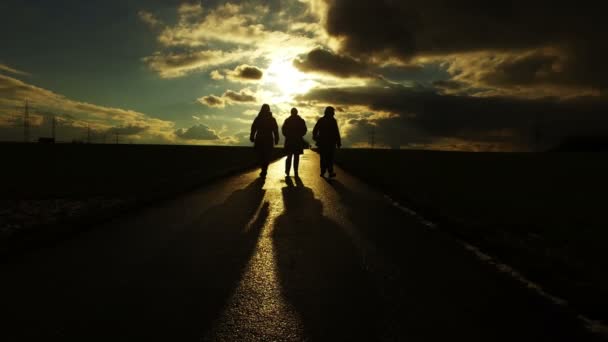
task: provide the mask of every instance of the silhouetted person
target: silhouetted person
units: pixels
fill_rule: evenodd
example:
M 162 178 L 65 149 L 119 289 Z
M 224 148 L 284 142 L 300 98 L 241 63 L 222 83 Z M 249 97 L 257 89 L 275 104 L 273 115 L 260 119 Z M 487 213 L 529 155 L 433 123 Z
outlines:
M 329 172 L 329 177 L 335 177 L 336 175 L 333 168 L 335 151 L 336 147 L 341 148 L 341 139 L 337 122 L 334 117 L 335 111 L 333 107 L 329 106 L 325 110 L 323 117 L 318 120 L 313 130 L 313 138 L 319 148 L 320 156 L 321 160 L 320 164 L 321 170 L 321 176 L 324 177 L 325 172 Z
M 263 104 L 259 113 L 252 124 L 250 136 L 250 141 L 254 143 L 254 147 L 257 153 L 261 167 L 260 177 L 266 177 L 268 166 L 271 158 L 273 146 L 279 143 L 279 139 L 278 126 L 276 121 L 271 112 L 268 104 Z
M 287 154 L 285 172 L 287 177 L 289 175 L 293 157 L 293 163 L 295 176 L 298 177 L 299 155 L 303 154 L 304 142 L 303 137 L 307 132 L 307 128 L 304 120 L 299 116 L 296 108 L 291 108 L 291 116 L 286 119 L 282 127 L 282 133 L 285 137 L 285 142 L 284 147 Z

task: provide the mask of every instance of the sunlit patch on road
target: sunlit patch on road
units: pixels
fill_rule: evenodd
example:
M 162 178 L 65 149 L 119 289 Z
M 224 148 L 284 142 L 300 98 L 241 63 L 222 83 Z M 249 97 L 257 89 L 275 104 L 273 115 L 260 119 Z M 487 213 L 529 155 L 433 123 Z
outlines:
M 291 307 L 282 294 L 278 279 L 276 257 L 272 235 L 276 218 L 284 211 L 280 188 L 284 186 L 283 160 L 270 166 L 264 187 L 266 191 L 264 200 L 256 214 L 245 229 L 265 221 L 256 247 L 239 284 L 214 327 L 209 334 L 205 336 L 205 340 L 258 340 L 262 341 L 277 340 L 300 340 L 304 336 L 302 324 L 297 312 Z

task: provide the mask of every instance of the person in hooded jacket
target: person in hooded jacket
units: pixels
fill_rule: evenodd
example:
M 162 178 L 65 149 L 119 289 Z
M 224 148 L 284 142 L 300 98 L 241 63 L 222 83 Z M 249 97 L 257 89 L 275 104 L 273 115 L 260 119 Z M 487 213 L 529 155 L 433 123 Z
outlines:
M 279 140 L 278 126 L 275 118 L 273 117 L 268 104 L 263 104 L 259 113 L 255 119 L 251 127 L 250 141 L 254 143 L 254 147 L 258 155 L 261 170 L 260 177 L 266 177 L 269 163 L 272 156 L 272 152 L 274 145 L 278 144 Z
M 313 130 L 313 139 L 319 148 L 320 158 L 321 177 L 324 177 L 326 172 L 329 172 L 329 177 L 334 177 L 337 175 L 334 171 L 334 161 L 335 149 L 341 147 L 341 138 L 337 122 L 334 117 L 335 113 L 335 109 L 329 105 L 325 110 L 324 116 L 319 119 Z
M 286 119 L 282 127 L 282 132 L 285 137 L 284 149 L 287 155 L 286 161 L 285 172 L 286 176 L 289 176 L 292 163 L 292 158 L 295 177 L 299 177 L 298 169 L 299 165 L 299 155 L 303 154 L 304 142 L 303 138 L 307 131 L 306 123 L 298 114 L 298 110 L 295 108 L 291 108 L 291 116 Z

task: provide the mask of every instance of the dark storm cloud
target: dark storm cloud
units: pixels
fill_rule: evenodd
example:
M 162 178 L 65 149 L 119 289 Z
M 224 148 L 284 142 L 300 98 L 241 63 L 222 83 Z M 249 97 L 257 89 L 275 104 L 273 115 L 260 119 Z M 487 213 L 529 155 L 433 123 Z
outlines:
M 373 120 L 376 125 L 387 125 L 381 138 L 389 145 L 395 145 L 397 141 L 401 143 L 428 141 L 428 139 L 453 138 L 468 140 L 515 142 L 519 143 L 521 139 L 529 137 L 530 129 L 540 120 L 553 139 L 558 140 L 567 136 L 590 135 L 608 135 L 608 119 L 604 114 L 608 108 L 607 102 L 591 98 L 572 100 L 557 100 L 553 99 L 529 100 L 504 97 L 479 97 L 443 95 L 429 89 L 418 89 L 394 86 L 392 87 L 363 87 L 315 89 L 297 100 L 348 106 L 357 105 L 367 106 L 374 111 L 384 111 L 398 114 L 394 118 Z M 348 123 L 356 127 L 370 122 L 351 119 Z
M 201 124 L 190 127 L 190 128 L 186 129 L 179 129 L 175 131 L 175 135 L 180 138 L 186 140 L 201 140 L 205 141 L 210 140 L 216 140 L 220 139 L 218 135 L 211 129 L 208 126 Z
M 328 50 L 319 47 L 312 50 L 306 54 L 295 59 L 293 63 L 296 68 L 304 72 L 312 72 L 323 73 L 345 78 L 352 77 L 370 77 L 372 75 L 367 64 L 360 62 L 350 57 L 336 54 Z
M 487 75 L 496 82 L 512 84 L 537 82 L 536 77 L 555 83 L 572 83 L 597 86 L 606 74 L 602 65 L 606 51 L 603 42 L 606 29 L 601 2 L 584 1 L 575 3 L 544 0 L 497 2 L 482 0 L 452 1 L 442 0 L 409 1 L 342 0 L 326 0 L 328 7 L 325 24 L 327 33 L 342 40 L 342 51 L 354 56 L 382 56 L 407 61 L 416 56 L 437 56 L 484 51 L 519 52 L 548 47 L 556 48 L 557 54 L 550 56 L 539 54 L 525 59 L 507 62 L 499 67 L 496 75 Z M 553 73 L 561 75 L 557 77 L 549 75 Z
M 260 68 L 244 64 L 236 67 L 233 71 L 228 74 L 228 77 L 233 79 L 250 80 L 260 80 L 263 76 L 263 72 Z

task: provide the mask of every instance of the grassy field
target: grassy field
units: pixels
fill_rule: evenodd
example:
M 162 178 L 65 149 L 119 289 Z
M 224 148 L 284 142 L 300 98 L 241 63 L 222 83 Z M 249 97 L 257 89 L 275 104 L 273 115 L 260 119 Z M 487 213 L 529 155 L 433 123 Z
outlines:
M 2 157 L 0 203 L 0 252 L 9 239 L 42 226 L 42 230 L 53 231 L 64 222 L 83 221 L 90 225 L 93 217 L 103 212 L 103 216 L 111 216 L 114 211 L 139 203 L 171 196 L 231 173 L 255 167 L 257 163 L 253 147 L 211 147 L 155 145 L 37 144 L 0 144 L 0 153 Z M 283 149 L 275 148 L 275 157 L 279 157 Z
M 439 223 L 441 228 L 477 245 L 487 252 L 514 266 L 530 278 L 539 282 L 593 317 L 608 320 L 608 231 L 608 218 L 604 212 L 608 193 L 608 153 L 467 153 L 395 150 L 367 150 L 343 149 L 336 158 L 339 165 L 398 200 Z
M 256 165 L 256 156 L 253 149 L 248 147 L 216 147 L 157 145 L 140 145 L 34 144 L 0 144 L 0 153 L 3 165 L 0 172 L 3 182 L 0 199 L 88 198 L 97 196 L 108 197 L 144 197 L 156 192 L 163 192 L 171 188 L 192 184 Z M 279 155 L 282 149 L 276 148 L 275 152 Z

